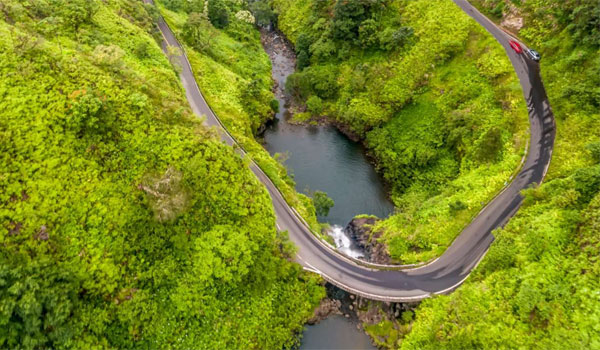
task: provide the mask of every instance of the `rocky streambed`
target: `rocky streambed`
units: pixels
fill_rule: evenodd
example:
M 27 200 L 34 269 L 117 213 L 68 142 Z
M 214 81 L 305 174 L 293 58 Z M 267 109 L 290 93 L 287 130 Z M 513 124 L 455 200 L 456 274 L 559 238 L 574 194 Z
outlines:
M 312 318 L 310 319 L 303 335 L 301 349 L 327 348 L 346 349 L 374 349 L 378 347 L 390 347 L 395 348 L 398 340 L 401 335 L 409 332 L 414 315 L 414 309 L 419 303 L 389 303 L 371 300 L 351 294 L 327 283 L 327 297 L 321 301 Z M 329 331 L 335 327 L 337 334 L 321 333 L 319 327 Z M 315 337 L 325 338 L 318 341 Z M 358 337 L 359 333 L 364 336 Z M 369 339 L 368 343 L 365 339 Z

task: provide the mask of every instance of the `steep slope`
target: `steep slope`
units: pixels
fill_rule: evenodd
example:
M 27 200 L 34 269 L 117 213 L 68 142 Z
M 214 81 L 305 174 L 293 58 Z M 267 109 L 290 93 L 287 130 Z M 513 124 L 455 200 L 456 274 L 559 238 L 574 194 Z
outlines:
M 278 108 L 278 102 L 272 93 L 271 64 L 260 43 L 260 34 L 254 24 L 255 19 L 249 11 L 249 6 L 245 1 L 228 2 L 216 1 L 215 2 L 170 0 L 155 1 L 161 13 L 179 41 L 183 45 L 195 75 L 195 80 L 211 108 L 216 111 L 222 123 L 253 160 L 258 164 L 283 194 L 288 202 L 295 207 L 316 231 L 320 231 L 312 200 L 304 195 L 295 191 L 295 184 L 287 173 L 287 169 L 267 152 L 259 142 L 260 132 Z M 204 9 L 205 2 L 209 6 L 220 6 L 218 13 L 227 17 L 227 25 L 214 24 Z
M 430 349 L 468 347 L 473 348 L 508 347 L 562 349 L 592 349 L 600 347 L 600 299 L 600 263 L 598 259 L 600 223 L 599 217 L 600 191 L 600 74 L 600 44 L 597 25 L 600 20 L 600 5 L 595 1 L 567 1 L 556 3 L 541 1 L 476 1 L 472 2 L 542 53 L 541 71 L 556 118 L 557 132 L 553 158 L 545 183 L 538 188 L 527 191 L 525 203 L 517 215 L 504 230 L 499 230 L 486 258 L 471 279 L 455 294 L 424 302 L 416 312 L 416 318 L 405 340 L 394 343 L 391 347 Z M 518 29 L 509 24 L 521 21 Z
M 276 233 L 273 211 L 267 193 L 234 150 L 224 145 L 192 115 L 173 66 L 166 60 L 156 40 L 161 36 L 155 29 L 152 8 L 130 0 L 94 1 L 0 1 L 0 240 L 0 348 L 147 348 L 164 347 L 187 348 L 280 348 L 295 343 L 295 334 L 323 294 L 316 281 L 286 260 L 285 239 Z

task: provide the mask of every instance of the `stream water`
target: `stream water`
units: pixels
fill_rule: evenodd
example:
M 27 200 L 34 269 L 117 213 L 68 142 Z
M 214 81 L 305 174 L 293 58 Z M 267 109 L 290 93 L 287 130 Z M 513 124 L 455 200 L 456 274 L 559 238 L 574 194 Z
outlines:
M 265 147 L 272 154 L 279 153 L 287 155 L 286 166 L 296 182 L 296 189 L 301 192 L 321 190 L 325 192 L 334 200 L 335 204 L 326 217 L 319 217 L 319 221 L 331 223 L 332 227 L 330 234 L 334 239 L 339 250 L 359 258 L 362 254 L 344 232 L 343 227 L 357 214 L 372 214 L 384 219 L 393 211 L 393 205 L 387 196 L 382 179 L 375 171 L 366 156 L 364 148 L 358 143 L 352 141 L 332 126 L 310 126 L 289 124 L 288 120 L 291 116 L 288 110 L 290 97 L 285 91 L 286 78 L 295 71 L 295 58 L 292 48 L 280 34 L 274 31 L 262 31 L 262 43 L 272 62 L 272 76 L 276 83 L 275 94 L 281 107 L 274 121 L 268 125 L 264 133 Z M 312 326 L 306 326 L 300 349 L 374 349 L 368 336 L 357 329 L 356 325 L 342 317 L 332 317 Z

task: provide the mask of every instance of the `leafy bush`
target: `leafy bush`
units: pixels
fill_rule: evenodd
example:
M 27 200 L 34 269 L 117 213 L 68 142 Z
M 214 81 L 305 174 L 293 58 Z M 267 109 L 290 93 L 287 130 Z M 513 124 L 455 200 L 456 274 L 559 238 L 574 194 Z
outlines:
M 589 151 L 592 158 L 596 163 L 600 163 L 600 142 L 597 142 L 586 145 L 586 147 Z
M 306 67 L 310 65 L 310 57 L 308 52 L 306 51 L 300 51 L 296 58 L 296 66 L 299 71 L 303 70 Z
M 274 98 L 272 100 L 271 98 L 270 105 L 271 109 L 274 113 L 278 113 L 279 111 L 279 100 L 278 100 Z
M 67 28 L 71 29 L 77 32 L 82 25 L 91 23 L 91 20 L 98 8 L 98 3 L 94 0 L 73 0 L 65 3 L 58 7 L 54 7 L 57 13 L 62 19 Z
M 580 193 L 579 200 L 582 203 L 588 203 L 600 190 L 600 165 L 595 165 L 597 166 L 580 169 L 577 170 L 574 175 L 573 178 L 576 184 L 575 189 Z
M 412 38 L 414 34 L 414 30 L 409 27 L 402 27 L 398 29 L 389 27 L 378 33 L 378 38 L 379 42 L 379 46 L 383 49 L 387 51 L 392 51 L 402 47 L 406 45 L 408 41 Z
M 378 36 L 377 38 L 378 27 L 377 22 L 373 19 L 367 19 L 360 24 L 358 31 L 359 34 L 358 39 L 360 43 L 363 48 L 370 48 L 374 46 L 378 43 Z
M 479 139 L 475 142 L 474 146 L 474 159 L 482 163 L 489 162 L 497 160 L 503 147 L 502 136 L 502 131 L 497 127 L 492 127 L 484 132 Z
M 386 0 L 362 1 L 353 1 L 337 0 L 334 7 L 332 23 L 333 37 L 338 40 L 345 41 L 356 41 L 359 36 L 359 29 L 363 22 L 369 18 L 372 12 L 379 10 Z
M 316 211 L 317 215 L 324 217 L 327 216 L 330 210 L 334 206 L 334 202 L 325 192 L 319 191 L 315 191 L 312 196 Z
M 449 204 L 449 208 L 452 213 L 455 213 L 463 210 L 468 208 L 466 204 L 463 202 L 459 200 L 455 200 L 457 201 L 451 202 Z

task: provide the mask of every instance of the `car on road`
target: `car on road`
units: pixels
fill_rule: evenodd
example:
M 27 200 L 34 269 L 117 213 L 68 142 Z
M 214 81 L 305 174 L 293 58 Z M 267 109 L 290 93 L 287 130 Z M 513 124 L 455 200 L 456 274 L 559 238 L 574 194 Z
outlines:
M 539 61 L 541 58 L 540 54 L 536 51 L 532 49 L 526 49 L 525 52 L 526 52 L 528 57 L 531 59 L 535 61 Z
M 509 44 L 514 51 L 519 54 L 523 51 L 520 44 L 517 41 L 511 40 L 510 39 Z

